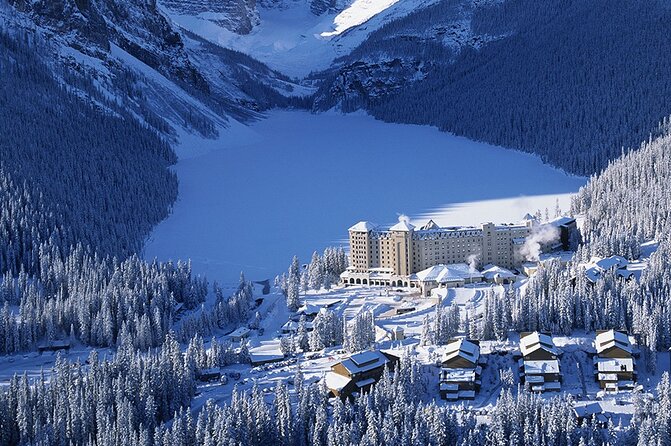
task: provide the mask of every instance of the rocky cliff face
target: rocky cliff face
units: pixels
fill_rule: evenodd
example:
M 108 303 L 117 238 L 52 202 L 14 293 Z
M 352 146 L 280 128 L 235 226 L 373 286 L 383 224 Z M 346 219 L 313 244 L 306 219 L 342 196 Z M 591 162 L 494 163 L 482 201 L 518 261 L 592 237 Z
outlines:
M 256 0 L 163 0 L 160 4 L 173 13 L 181 15 L 200 16 L 209 20 L 237 34 L 248 34 L 255 26 L 259 24 L 259 16 L 257 8 Z
M 108 52 L 113 43 L 144 63 L 160 72 L 170 79 L 185 83 L 201 91 L 208 91 L 207 83 L 190 61 L 186 53 L 180 36 L 160 12 L 154 0 L 10 0 L 10 4 L 20 11 L 26 14 L 39 26 L 55 33 L 70 46 L 86 54 L 96 57 Z

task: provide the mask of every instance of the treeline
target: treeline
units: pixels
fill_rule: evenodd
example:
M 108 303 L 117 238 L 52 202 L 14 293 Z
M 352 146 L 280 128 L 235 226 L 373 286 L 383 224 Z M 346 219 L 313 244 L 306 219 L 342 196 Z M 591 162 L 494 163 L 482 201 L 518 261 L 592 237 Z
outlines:
M 0 393 L 0 445 L 33 444 L 44 445 L 153 445 L 156 428 L 163 422 L 171 418 L 176 412 L 188 407 L 195 392 L 194 368 L 186 359 L 173 336 L 167 335 L 160 350 L 138 354 L 132 345 L 122 344 L 113 359 L 100 358 L 93 350 L 85 364 L 71 362 L 59 358 L 49 378 L 42 374 L 38 379 L 29 379 L 26 375 L 14 377 Z
M 146 263 L 135 255 L 121 262 L 111 259 L 101 259 L 78 247 L 63 261 L 58 252 L 40 250 L 39 257 L 42 268 L 39 276 L 30 276 L 23 271 L 15 278 L 7 271 L 0 282 L 0 343 L 0 355 L 35 349 L 40 343 L 67 338 L 90 346 L 115 347 L 122 336 L 130 336 L 134 347 L 142 350 L 159 345 L 172 328 L 178 303 L 187 309 L 196 307 L 208 294 L 208 285 L 204 279 L 192 277 L 190 263 Z
M 192 277 L 189 263 L 146 263 L 136 256 L 153 226 L 167 215 L 177 193 L 177 178 L 168 168 L 176 159 L 169 146 L 157 133 L 111 102 L 107 102 L 91 81 L 42 60 L 47 46 L 32 34 L 19 32 L 11 35 L 3 30 L 0 34 L 0 71 L 4 82 L 0 83 L 0 153 L 0 304 L 0 355 L 33 349 L 40 343 L 65 338 L 95 346 L 115 346 L 122 333 L 132 337 L 134 346 L 143 350 L 158 345 L 172 326 L 178 303 L 188 309 L 196 307 L 209 292 L 206 280 Z M 67 82 L 58 82 L 61 75 Z
M 559 446 L 621 444 L 634 444 L 639 427 L 651 438 L 661 438 L 668 424 L 651 425 L 650 420 L 669 416 L 654 415 L 641 407 L 635 415 L 634 427 L 617 432 L 612 424 L 606 430 L 598 429 L 594 423 L 578 424 L 573 413 L 571 396 L 548 399 L 521 390 L 514 396 L 506 383 L 497 404 L 488 415 L 488 424 L 480 424 L 472 411 L 451 408 L 422 400 L 427 382 L 417 361 L 406 351 L 392 374 L 388 369 L 373 388 L 353 402 L 336 399 L 331 403 L 322 384 L 307 384 L 299 368 L 291 384 L 278 380 L 270 403 L 257 385 L 249 392 L 234 391 L 230 403 L 218 405 L 209 400 L 195 416 L 187 408 L 194 394 L 195 356 L 181 353 L 178 343 L 168 334 L 160 352 L 137 356 L 130 347 L 122 346 L 114 359 L 99 359 L 96 353 L 92 353 L 86 365 L 58 361 L 51 379 L 18 377 L 0 392 L 0 443 L 7 444 L 184 446 L 189 445 L 267 445 L 406 445 L 427 444 L 451 446 L 533 446 L 551 444 Z M 666 393 L 658 404 L 663 407 L 670 401 Z M 163 423 L 175 413 L 171 423 Z
M 275 286 L 279 287 L 287 298 L 287 304 L 290 311 L 296 311 L 300 305 L 299 292 L 305 292 L 309 290 L 330 289 L 333 284 L 337 284 L 340 279 L 340 274 L 346 270 L 349 264 L 347 256 L 343 248 L 337 247 L 327 247 L 321 256 L 315 251 L 313 254 L 310 264 L 302 268 L 297 257 L 294 256 L 287 272 L 275 278 Z

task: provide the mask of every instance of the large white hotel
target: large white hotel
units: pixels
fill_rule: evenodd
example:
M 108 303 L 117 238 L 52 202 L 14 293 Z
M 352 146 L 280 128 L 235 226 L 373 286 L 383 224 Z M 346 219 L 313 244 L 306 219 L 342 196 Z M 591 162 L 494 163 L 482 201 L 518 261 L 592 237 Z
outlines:
M 349 228 L 350 268 L 340 276 L 345 284 L 352 284 L 402 286 L 417 286 L 425 274 L 450 274 L 449 267 L 457 275 L 468 278 L 468 272 L 459 271 L 460 264 L 463 270 L 464 263 L 479 266 L 492 264 L 505 268 L 514 268 L 519 266 L 526 260 L 519 252 L 538 221 L 527 214 L 521 223 L 496 225 L 492 223 L 485 223 L 477 227 L 440 227 L 431 220 L 421 227 L 416 227 L 406 221 L 402 221 L 390 227 L 381 227 L 366 221 L 360 222 Z M 572 218 L 563 218 L 551 223 L 562 230 L 560 244 L 566 244 L 567 236 L 563 228 L 567 224 L 575 224 Z M 438 265 L 445 268 L 445 272 L 430 269 Z

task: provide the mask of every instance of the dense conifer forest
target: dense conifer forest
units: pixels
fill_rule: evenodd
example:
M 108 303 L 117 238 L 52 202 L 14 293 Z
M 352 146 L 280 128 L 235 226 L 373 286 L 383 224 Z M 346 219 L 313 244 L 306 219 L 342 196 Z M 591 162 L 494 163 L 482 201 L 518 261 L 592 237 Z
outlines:
M 92 82 L 44 61 L 39 55 L 48 48 L 31 34 L 0 32 L 0 244 L 0 356 L 33 351 L 42 343 L 59 340 L 114 350 L 107 355 L 92 350 L 86 363 L 58 359 L 54 368 L 37 377 L 17 376 L 0 389 L 0 445 L 322 445 L 403 445 L 407 444 L 521 446 L 558 445 L 665 445 L 671 443 L 671 385 L 665 373 L 653 397 L 637 396 L 631 426 L 597 428 L 595 423 L 577 423 L 571 395 L 545 399 L 501 378 L 502 392 L 484 425 L 472 413 L 426 400 L 427 381 L 415 359 L 406 350 L 393 373 L 388 369 L 372 390 L 353 400 L 328 399 L 324 384 L 306 382 L 299 367 L 290 387 L 279 379 L 270 399 L 256 385 L 249 393 L 234 389 L 231 400 L 221 404 L 210 401 L 193 408 L 197 374 L 204 369 L 251 361 L 245 341 L 237 348 L 203 338 L 250 320 L 255 308 L 251 284 L 243 277 L 230 296 L 219 286 L 192 274 L 189 262 L 165 263 L 144 261 L 138 256 L 149 230 L 168 214 L 177 194 L 177 179 L 170 167 L 177 159 L 160 131 L 165 123 L 151 115 L 137 116 L 103 95 Z M 564 334 L 576 329 L 622 328 L 636 334 L 643 350 L 642 366 L 654 371 L 657 352 L 671 347 L 671 274 L 667 271 L 671 249 L 671 131 L 667 119 L 667 58 L 656 57 L 670 45 L 658 29 L 666 27 L 669 12 L 653 1 L 645 9 L 626 1 L 616 14 L 591 12 L 572 0 L 544 7 L 521 0 L 480 8 L 472 19 L 476 29 L 495 35 L 513 34 L 476 50 L 442 53 L 454 63 L 436 66 L 421 84 L 383 98 L 357 98 L 344 107 L 364 106 L 383 119 L 433 124 L 458 133 L 541 154 L 545 160 L 577 173 L 596 173 L 573 201 L 572 213 L 581 215 L 582 242 L 572 263 L 547 262 L 520 293 L 510 288 L 503 296 L 487 295 L 483 318 L 460 320 L 457 307 L 440 309 L 425 318 L 422 342 L 442 345 L 460 330 L 477 340 L 505 339 L 510 330 L 545 330 Z M 290 356 L 338 345 L 351 352 L 367 349 L 375 343 L 375 314 L 363 311 L 348 324 L 329 309 L 318 314 L 308 335 L 304 316 L 295 335 L 283 339 L 282 352 Z M 297 258 L 277 281 L 290 311 L 299 309 L 301 291 L 331 287 L 346 266 L 345 252 L 329 248 L 302 269 Z M 639 281 L 628 281 L 607 273 L 597 284 L 587 284 L 581 264 L 593 255 L 621 255 L 635 260 L 649 241 L 658 245 Z M 366 45 L 392 51 L 386 36 L 403 28 L 396 22 Z M 442 4 L 406 19 L 413 27 L 442 10 Z M 635 57 L 622 57 L 627 41 L 640 48 Z M 532 75 L 521 62 L 544 68 L 545 78 Z M 606 21 L 608 33 L 596 33 L 594 24 Z M 575 30 L 555 39 L 559 29 Z M 180 308 L 191 311 L 179 321 Z M 661 27 L 646 26 L 661 19 Z
M 469 2 L 445 0 L 385 25 L 324 75 L 325 81 L 316 97 L 316 108 L 327 109 L 339 104 L 344 110 L 367 109 L 376 117 L 386 121 L 433 125 L 458 135 L 540 155 L 544 161 L 576 174 L 589 175 L 601 170 L 628 148 L 635 147 L 655 130 L 663 118 L 671 113 L 668 53 L 671 49 L 667 36 L 671 30 L 671 11 L 664 1 L 622 1 L 614 7 L 600 0 L 580 1 L 552 1 L 516 0 L 501 2 Z M 454 33 L 466 33 L 461 28 L 471 26 L 465 38 L 454 37 Z M 384 63 L 390 63 L 386 71 L 379 67 Z

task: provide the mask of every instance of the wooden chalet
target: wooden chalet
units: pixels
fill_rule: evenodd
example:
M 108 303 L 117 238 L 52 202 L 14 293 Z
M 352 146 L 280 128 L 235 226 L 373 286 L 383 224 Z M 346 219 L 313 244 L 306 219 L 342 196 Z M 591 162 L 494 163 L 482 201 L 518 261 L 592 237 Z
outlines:
M 557 391 L 561 390 L 562 375 L 560 370 L 559 351 L 555 346 L 551 336 L 548 334 L 536 332 L 522 332 L 520 335 L 520 347 L 521 357 L 518 362 L 520 379 L 521 382 L 529 385 L 530 390 L 539 392 L 550 391 Z
M 461 399 L 474 399 L 477 391 L 479 390 L 481 383 L 480 377 L 481 375 L 483 362 L 480 353 L 479 341 L 464 339 L 458 339 L 448 343 L 444 357 L 441 363 L 439 382 L 439 389 L 441 397 L 448 400 L 455 401 Z
M 601 330 L 597 332 L 595 340 L 596 355 L 594 358 L 595 372 L 595 379 L 599 384 L 601 388 L 610 391 L 618 391 L 621 389 L 633 389 L 636 379 L 635 362 L 633 344 L 628 334 L 622 331 L 614 330 Z
M 355 354 L 331 366 L 331 371 L 325 375 L 325 379 L 326 385 L 333 396 L 338 396 L 342 398 L 351 397 L 366 391 L 382 376 L 385 366 L 392 370 L 400 359 L 396 355 L 376 350 L 374 351 L 367 351 Z

